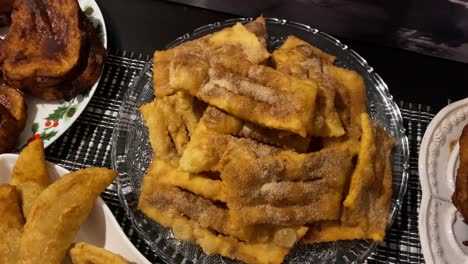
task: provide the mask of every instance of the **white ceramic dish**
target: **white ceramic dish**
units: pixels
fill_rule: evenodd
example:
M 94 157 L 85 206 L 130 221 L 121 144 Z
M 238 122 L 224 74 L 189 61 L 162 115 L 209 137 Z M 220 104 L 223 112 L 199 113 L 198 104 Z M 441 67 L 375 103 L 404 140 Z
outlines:
M 87 219 L 81 227 L 74 241 L 83 241 L 107 249 L 122 256 L 132 263 L 143 264 L 151 264 L 132 244 L 122 230 L 110 210 L 101 198 L 97 198 L 95 202 L 94 208 Z M 5 184 L 10 182 L 10 176 L 17 159 L 18 155 L 14 154 L 2 154 L 0 157 L 0 172 L 0 184 Z M 69 171 L 57 165 L 48 162 L 48 168 L 50 177 L 54 181 L 58 179 Z M 64 263 L 69 263 L 69 261 L 65 259 Z
M 440 111 L 428 126 L 421 144 L 419 156 L 419 175 L 422 191 L 422 199 L 419 216 L 419 230 L 422 249 L 426 263 L 445 263 L 449 264 L 456 263 L 468 263 L 468 247 L 461 243 L 468 240 L 468 225 L 464 223 L 461 215 L 452 204 L 451 199 L 454 190 L 456 173 L 459 165 L 459 149 L 458 142 L 462 129 L 468 122 L 468 98 L 448 105 Z
M 28 111 L 26 125 L 22 133 L 19 137 L 16 150 L 20 149 L 27 143 L 29 139 L 36 137 L 41 137 L 44 142 L 44 147 L 47 147 L 62 135 L 74 122 L 84 110 L 95 92 L 99 82 L 100 77 L 92 88 L 85 92 L 80 94 L 68 101 L 63 100 L 55 101 L 45 101 L 26 95 L 25 96 Z M 97 4 L 94 0 L 78 0 L 80 6 L 90 20 L 97 29 L 99 37 L 105 47 L 107 48 L 107 35 L 104 18 Z M 2 40 L 7 32 L 7 28 L 0 28 L 0 37 Z

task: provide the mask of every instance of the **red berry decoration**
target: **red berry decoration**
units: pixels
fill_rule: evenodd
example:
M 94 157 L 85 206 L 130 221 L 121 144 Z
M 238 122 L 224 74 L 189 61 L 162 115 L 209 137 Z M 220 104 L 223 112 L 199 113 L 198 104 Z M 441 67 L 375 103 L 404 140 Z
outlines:
M 34 139 L 38 139 L 42 136 L 41 135 L 37 133 L 34 135 Z
M 59 124 L 58 120 L 57 122 L 56 120 L 53 124 L 53 127 L 57 127 Z
M 48 127 L 52 125 L 52 122 L 48 120 L 48 121 L 45 122 L 45 126 Z

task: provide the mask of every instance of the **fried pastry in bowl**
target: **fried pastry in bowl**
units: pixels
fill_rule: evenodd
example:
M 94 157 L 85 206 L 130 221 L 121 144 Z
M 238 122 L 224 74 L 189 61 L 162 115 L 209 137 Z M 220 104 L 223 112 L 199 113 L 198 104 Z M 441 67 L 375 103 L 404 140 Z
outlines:
M 119 172 L 118 187 L 120 199 L 136 230 L 167 263 L 186 261 L 201 263 L 235 263 L 240 260 L 249 263 L 301 263 L 358 262 L 364 260 L 383 239 L 397 212 L 405 191 L 407 178 L 408 148 L 401 116 L 384 83 L 362 58 L 335 39 L 307 26 L 271 18 L 237 19 L 205 26 L 169 44 L 165 51 L 158 51 L 128 91 L 120 110 L 118 123 L 113 135 L 114 145 L 112 156 L 113 167 Z

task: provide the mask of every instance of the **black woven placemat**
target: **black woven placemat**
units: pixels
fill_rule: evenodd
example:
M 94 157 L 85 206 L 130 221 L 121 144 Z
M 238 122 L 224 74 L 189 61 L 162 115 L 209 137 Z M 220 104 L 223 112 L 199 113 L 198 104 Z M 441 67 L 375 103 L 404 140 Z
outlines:
M 110 143 L 113 129 L 126 89 L 150 57 L 128 52 L 111 52 L 105 66 L 101 81 L 95 94 L 86 109 L 72 126 L 54 143 L 46 151 L 47 159 L 70 170 L 74 170 L 91 166 L 111 167 L 110 151 L 111 147 Z M 419 147 L 425 130 L 430 121 L 434 116 L 429 106 L 399 101 L 410 145 L 410 175 L 405 199 L 399 215 L 387 235 L 385 240 L 368 259 L 366 263 L 424 263 L 419 240 L 418 227 L 418 209 L 421 198 L 421 192 L 418 175 L 418 157 Z M 112 184 L 101 196 L 112 211 L 124 231 L 136 247 L 153 263 L 163 263 L 131 227 L 130 221 L 126 216 L 117 196 L 116 185 Z

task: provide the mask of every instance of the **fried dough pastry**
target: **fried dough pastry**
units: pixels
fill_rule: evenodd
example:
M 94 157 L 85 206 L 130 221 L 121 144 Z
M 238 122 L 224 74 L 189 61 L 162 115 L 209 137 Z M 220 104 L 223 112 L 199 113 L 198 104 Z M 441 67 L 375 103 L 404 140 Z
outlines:
M 339 218 L 343 191 L 348 176 L 351 170 L 351 156 L 346 152 L 336 149 L 326 149 L 316 152 L 305 154 L 300 154 L 290 151 L 269 150 L 267 146 L 259 147 L 257 143 L 250 140 L 240 139 L 229 143 L 221 162 L 222 166 L 221 177 L 226 187 L 227 202 L 232 211 L 232 215 L 242 223 L 251 224 L 300 225 L 321 220 L 331 220 Z
M 326 74 L 337 81 L 339 85 L 337 89 L 337 100 L 335 100 L 337 107 L 338 113 L 346 131 L 344 136 L 336 138 L 324 138 L 323 143 L 324 147 L 335 146 L 341 146 L 348 149 L 353 153 L 357 154 L 359 151 L 359 139 L 361 135 L 361 114 L 366 112 L 366 89 L 364 81 L 360 75 L 357 72 L 334 66 L 328 65 L 324 69 L 325 74 Z
M 362 132 L 360 148 L 356 166 L 351 177 L 349 191 L 343 203 L 343 210 L 339 221 L 319 222 L 311 225 L 309 231 L 304 240 L 308 242 L 324 242 L 340 240 L 363 239 L 370 239 L 381 242 L 384 238 L 391 203 L 392 191 L 391 158 L 391 152 L 395 141 L 379 126 L 370 119 L 367 113 L 361 115 Z
M 208 115 L 210 115 L 211 107 L 208 107 L 196 128 L 190 141 L 187 145 L 179 161 L 179 170 L 187 172 L 196 173 L 211 171 L 212 172 L 219 172 L 220 170 L 219 163 L 229 141 L 235 138 L 229 134 L 218 133 L 223 125 L 222 131 L 232 130 L 239 125 L 231 119 L 223 120 L 227 122 L 218 125 L 218 132 L 207 127 L 208 120 Z
M 462 215 L 466 223 L 468 223 L 468 123 L 464 128 L 460 137 L 459 144 L 460 164 L 457 173 L 456 179 L 455 190 L 452 196 L 452 201 L 454 205 L 457 209 Z
M 335 62 L 336 58 L 336 57 L 323 51 L 318 48 L 313 46 L 307 42 L 304 41 L 292 35 L 290 35 L 280 48 L 281 49 L 287 50 L 296 49 L 303 55 L 310 58 L 315 57 L 319 58 L 323 64 L 326 64 L 331 65 Z
M 265 61 L 270 56 L 266 48 L 266 34 L 265 19 L 260 17 L 245 26 L 238 22 L 233 26 L 195 40 L 186 42 L 168 50 L 162 51 L 155 51 L 153 62 L 153 77 L 155 96 L 160 97 L 166 96 L 175 93 L 176 89 L 170 81 L 170 65 L 172 60 L 179 57 L 196 60 L 208 60 L 220 56 L 226 56 L 232 58 L 241 58 L 246 59 L 255 64 Z M 200 85 L 204 78 L 202 69 L 195 67 L 185 82 L 191 82 L 194 86 Z
M 182 92 L 179 92 L 174 95 L 163 97 L 140 107 L 140 110 L 148 128 L 150 137 L 150 142 L 154 152 L 158 157 L 168 162 L 172 165 L 178 167 L 179 159 L 193 134 L 205 107 L 196 99 L 189 95 Z
M 172 86 L 191 94 L 204 101 L 242 119 L 271 128 L 290 131 L 305 137 L 307 124 L 314 112 L 317 89 L 317 84 L 309 80 L 301 80 L 290 76 L 268 67 L 253 64 L 246 60 L 239 59 L 233 60 L 226 57 L 221 57 L 210 61 L 194 60 L 187 58 L 177 58 L 171 61 L 170 82 Z M 192 77 L 194 72 L 200 72 L 202 82 L 194 84 Z
M 8 86 L 4 85 L 0 85 L 0 103 L 8 109 L 13 116 L 18 122 L 19 129 L 22 131 L 24 128 L 26 122 L 27 114 L 26 106 L 24 98 L 22 94 L 17 90 Z
M 20 201 L 20 196 L 15 187 L 10 185 L 0 185 L 0 234 L 1 232 L 0 241 L 0 263 L 5 264 L 16 264 L 18 260 L 18 254 L 21 234 L 24 222 L 24 218 L 21 212 Z
M 36 139 L 28 144 L 20 153 L 12 172 L 11 179 L 11 184 L 17 188 L 21 196 L 22 204 L 22 211 L 25 217 L 27 218 L 34 202 L 41 192 L 47 188 L 50 184 L 50 180 L 46 163 L 43 143 L 42 139 Z
M 234 137 L 250 138 L 268 144 L 289 149 L 294 149 L 301 152 L 305 152 L 309 146 L 310 138 L 303 138 L 296 134 L 291 133 L 287 131 L 282 131 L 268 128 L 251 123 L 230 115 L 223 111 L 209 105 L 205 111 L 191 139 L 181 157 L 179 165 L 180 170 L 193 173 L 198 173 L 208 171 L 220 172 L 219 162 L 229 142 L 237 139 Z
M 307 128 L 307 135 L 312 136 L 324 136 L 331 137 L 340 136 L 345 133 L 338 115 L 335 109 L 334 100 L 335 102 L 335 81 L 327 75 L 323 73 L 322 64 L 328 65 L 334 61 L 334 57 L 321 51 L 309 44 L 293 36 L 289 36 L 283 45 L 277 50 L 273 52 L 272 57 L 275 67 L 280 71 L 300 79 L 310 79 L 316 81 L 318 85 L 316 108 L 316 112 L 311 119 Z
M 22 94 L 15 89 L 5 85 L 0 84 L 0 149 L 0 153 L 8 152 L 12 150 L 16 143 L 18 136 L 20 135 L 24 128 L 26 120 L 26 105 Z
M 123 257 L 119 255 L 98 247 L 82 242 L 74 244 L 71 248 L 69 252 L 70 257 L 73 264 L 129 264 Z
M 34 96 L 46 100 L 70 99 L 82 92 L 92 87 L 96 82 L 98 80 L 103 68 L 107 52 L 103 45 L 99 39 L 96 31 L 90 22 L 85 18 L 83 22 L 87 38 L 88 52 L 82 54 L 81 63 L 78 71 L 78 75 L 74 76 L 69 79 L 65 80 L 58 85 L 52 86 L 30 85 L 24 86 L 24 90 Z
M 17 137 L 21 134 L 21 130 L 17 120 L 6 107 L 0 104 L 0 153 L 10 152 L 15 146 Z
M 220 205 L 205 197 L 196 195 L 181 188 L 161 183 L 160 178 L 165 176 L 166 170 L 153 169 L 152 173 L 145 175 L 139 202 L 139 209 L 156 221 L 166 227 L 171 227 L 177 239 L 194 241 L 201 246 L 205 253 L 210 254 L 220 253 L 222 255 L 252 263 L 281 263 L 284 257 L 292 246 L 303 236 L 307 229 L 303 227 L 281 227 L 253 226 L 243 227 L 235 225 L 230 219 L 229 213 L 225 206 Z M 155 159 L 156 164 L 163 161 Z M 155 169 L 160 166 L 152 164 Z
M 99 195 L 116 177 L 117 173 L 111 170 L 103 168 L 88 168 L 66 174 L 47 188 L 36 198 L 26 222 L 20 244 L 20 259 L 19 263 L 26 264 L 44 263 L 57 264 L 61 262 L 77 233 L 81 225 L 87 218 L 93 207 L 95 200 Z M 51 225 L 50 220 L 55 218 L 55 222 Z
M 250 138 L 258 141 L 267 144 L 288 149 L 292 149 L 301 152 L 306 152 L 310 142 L 310 138 L 305 138 L 291 132 L 272 129 L 248 122 L 227 113 L 215 107 L 209 106 L 205 112 L 202 121 L 207 128 L 221 134 L 229 134 L 237 137 Z
M 27 1 L 16 1 L 12 14 L 12 23 L 3 44 L 0 49 L 0 60 L 4 77 L 11 86 L 19 89 L 23 89 L 34 96 L 46 100 L 68 99 L 89 88 L 96 82 L 100 75 L 104 62 L 106 51 L 99 39 L 96 32 L 91 23 L 82 12 L 77 0 L 68 0 L 59 2 L 48 0 L 29 0 Z
M 81 8 L 76 0 L 70 0 L 59 2 L 48 0 L 29 0 L 27 1 L 16 1 L 14 10 L 12 14 L 12 23 L 2 46 L 0 56 L 3 61 L 3 73 L 8 82 L 19 88 L 25 86 L 30 82 L 35 82 L 40 86 L 50 86 L 51 83 L 56 84 L 60 82 L 68 75 L 72 74 L 80 64 L 80 55 L 85 48 L 85 34 L 83 34 Z
M 214 178 L 207 173 L 196 174 L 180 171 L 165 161 L 155 158 L 152 162 L 146 174 L 154 174 L 158 175 L 158 181 L 162 184 L 179 187 L 206 198 L 217 201 L 226 202 L 226 199 L 223 184 L 219 178 Z

